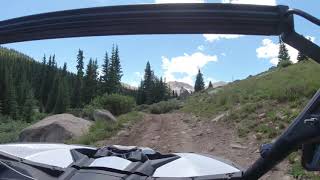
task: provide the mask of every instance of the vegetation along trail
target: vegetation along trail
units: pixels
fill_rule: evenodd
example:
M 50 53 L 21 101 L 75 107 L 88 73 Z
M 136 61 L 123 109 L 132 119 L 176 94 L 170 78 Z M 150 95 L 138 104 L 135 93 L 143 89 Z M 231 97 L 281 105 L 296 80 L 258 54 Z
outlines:
M 152 148 L 161 152 L 161 153 L 184 152 L 192 152 L 203 153 L 221 157 L 232 161 L 238 164 L 242 167 L 246 168 L 259 156 L 258 151 L 259 143 L 249 138 L 250 139 L 239 138 L 234 129 L 223 122 L 212 120 L 202 120 L 198 117 L 183 113 L 168 113 L 166 114 L 145 114 L 143 119 L 129 128 L 121 131 L 115 136 L 104 141 L 99 142 L 100 145 L 112 144 L 127 145 L 132 145 Z M 286 175 L 287 163 L 285 162 L 280 165 L 281 167 L 275 169 L 264 177 L 264 179 L 290 179 L 290 176 Z

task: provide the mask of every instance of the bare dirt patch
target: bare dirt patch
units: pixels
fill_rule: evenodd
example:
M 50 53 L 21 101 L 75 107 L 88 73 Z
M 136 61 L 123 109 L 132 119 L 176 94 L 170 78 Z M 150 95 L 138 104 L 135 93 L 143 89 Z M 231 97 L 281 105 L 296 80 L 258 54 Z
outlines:
M 181 152 L 191 152 L 211 154 L 212 155 L 221 157 L 232 161 L 244 168 L 247 168 L 253 161 L 259 157 L 258 149 L 260 144 L 253 140 L 253 138 L 241 139 L 235 134 L 235 128 L 229 126 L 223 122 L 219 121 L 218 122 L 214 121 L 201 120 L 189 114 L 179 113 L 170 113 L 157 115 L 146 114 L 143 120 L 129 128 L 120 132 L 117 136 L 104 141 L 99 142 L 99 145 L 114 144 L 140 146 L 152 148 L 162 153 Z M 287 162 L 284 162 L 266 175 L 261 179 L 292 179 L 287 175 Z

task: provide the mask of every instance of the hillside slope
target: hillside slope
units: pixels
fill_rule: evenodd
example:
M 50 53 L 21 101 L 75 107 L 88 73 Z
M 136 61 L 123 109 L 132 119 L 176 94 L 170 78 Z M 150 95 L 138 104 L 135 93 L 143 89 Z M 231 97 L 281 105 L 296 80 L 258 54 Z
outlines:
M 230 127 L 235 127 L 239 137 L 249 139 L 253 139 L 261 143 L 270 142 L 282 132 L 301 111 L 308 101 L 320 87 L 320 65 L 312 61 L 308 61 L 292 65 L 286 68 L 274 68 L 255 76 L 251 76 L 244 80 L 233 82 L 223 87 L 209 90 L 199 93 L 194 94 L 186 101 L 182 111 L 191 113 L 203 118 L 222 121 L 228 123 Z M 294 177 L 302 177 L 307 176 L 300 166 L 299 158 L 297 158 L 297 154 L 292 154 L 289 159 L 292 164 L 290 172 Z
M 251 126 L 255 127 L 257 125 L 249 122 L 254 121 L 255 123 L 257 119 L 264 119 L 264 122 L 270 122 L 270 126 L 278 125 L 283 122 L 287 123 L 291 121 L 294 116 L 303 108 L 306 103 L 320 87 L 320 77 L 318 73 L 320 70 L 320 65 L 310 60 L 309 62 L 299 63 L 286 68 L 280 69 L 276 68 L 254 76 L 248 77 L 247 79 L 231 83 L 223 87 L 210 90 L 195 94 L 186 101 L 183 111 L 190 112 L 196 115 L 208 118 L 223 113 L 228 112 L 226 117 L 231 122 L 240 123 L 238 126 L 239 129 L 244 128 L 242 124 L 250 124 L 248 128 L 251 129 Z M 272 139 L 276 134 L 270 136 Z

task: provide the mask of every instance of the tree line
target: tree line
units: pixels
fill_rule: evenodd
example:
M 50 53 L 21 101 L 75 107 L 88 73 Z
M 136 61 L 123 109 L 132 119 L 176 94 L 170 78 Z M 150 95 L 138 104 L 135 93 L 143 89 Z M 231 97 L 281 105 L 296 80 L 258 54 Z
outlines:
M 55 55 L 44 56 L 41 62 L 36 61 L 30 57 L 14 50 L 0 47 L 0 114 L 9 116 L 15 119 L 23 119 L 27 121 L 32 121 L 33 116 L 37 111 L 45 113 L 64 113 L 70 108 L 81 108 L 85 105 L 91 102 L 94 97 L 107 93 L 112 94 L 114 93 L 128 95 L 135 97 L 137 104 L 150 104 L 169 99 L 177 96 L 176 92 L 170 90 L 165 80 L 161 77 L 157 77 L 154 73 L 149 62 L 147 62 L 145 69 L 144 77 L 137 90 L 125 88 L 121 83 L 121 79 L 123 75 L 118 46 L 114 45 L 111 50 L 111 53 L 106 52 L 103 61 L 101 73 L 98 72 L 98 64 L 97 59 L 89 58 L 87 65 L 84 64 L 85 56 L 84 51 L 79 49 L 76 58 L 77 63 L 76 68 L 76 73 L 72 73 L 67 70 L 67 65 L 65 62 L 62 67 L 59 67 Z M 278 67 L 285 67 L 291 64 L 289 53 L 284 43 L 279 38 L 279 53 L 278 58 L 279 60 Z M 206 88 L 201 71 L 199 69 L 194 86 L 195 93 Z M 297 60 L 300 62 L 308 60 L 308 57 L 299 52 Z M 212 87 L 211 81 L 208 87 Z
M 84 60 L 84 52 L 79 49 L 76 59 L 77 63 L 77 73 L 72 73 L 67 70 L 66 62 L 62 67 L 58 67 L 56 56 L 51 54 L 48 58 L 45 54 L 41 62 L 38 62 L 26 55 L 11 49 L 0 47 L 0 115 L 5 115 L 15 119 L 22 119 L 29 122 L 32 121 L 33 115 L 38 112 L 49 113 L 64 113 L 70 108 L 81 108 L 95 97 L 107 93 L 119 93 L 133 96 L 137 95 L 135 91 L 121 86 L 121 81 L 122 73 L 119 54 L 119 50 L 118 46 L 113 46 L 110 58 L 107 52 L 105 56 L 102 71 L 100 76 L 98 72 L 98 66 L 97 59 L 90 58 L 85 69 Z
M 137 93 L 137 99 L 136 97 L 137 104 L 151 104 L 167 100 L 171 98 L 176 97 L 174 91 L 171 91 L 169 87 L 165 81 L 162 77 L 158 78 L 154 73 L 149 62 L 147 62 L 145 69 L 143 81 L 142 79 L 138 88 Z
M 33 120 L 35 113 L 51 113 L 55 114 L 67 112 L 71 108 L 81 109 L 92 101 L 96 97 L 105 94 L 119 94 L 131 96 L 136 99 L 137 104 L 149 104 L 165 100 L 173 97 L 169 88 L 163 78 L 156 77 L 151 69 L 149 61 L 146 67 L 144 79 L 141 81 L 141 85 L 137 90 L 128 88 L 121 84 L 121 79 L 123 75 L 120 60 L 119 49 L 117 45 L 113 45 L 110 54 L 106 52 L 102 63 L 101 72 L 98 72 L 98 59 L 88 58 L 88 62 L 85 66 L 85 55 L 83 50 L 79 49 L 76 56 L 76 73 L 69 72 L 66 62 L 60 68 L 57 63 L 57 57 L 54 55 L 44 56 L 41 62 L 36 61 L 32 58 L 26 55 L 11 49 L 0 47 L 0 115 L 8 116 L 14 119 L 24 120 L 30 122 Z
M 285 44 L 281 39 L 279 36 L 279 45 L 278 62 L 277 67 L 286 67 L 292 65 L 292 62 L 291 62 L 289 53 L 287 48 Z M 308 60 L 309 58 L 307 56 L 300 52 L 298 52 L 297 61 L 299 62 L 303 62 Z M 310 38 L 309 39 L 310 41 Z
M 285 44 L 281 39 L 279 36 L 279 45 L 278 62 L 277 67 L 286 67 L 292 65 L 292 64 L 288 50 Z M 197 92 L 201 91 L 205 89 L 205 85 L 203 77 L 203 75 L 199 68 L 194 87 L 194 91 Z M 300 52 L 298 52 L 297 61 L 298 62 L 304 62 L 310 59 L 307 56 Z M 210 80 L 208 87 L 208 88 L 212 88 L 213 86 Z

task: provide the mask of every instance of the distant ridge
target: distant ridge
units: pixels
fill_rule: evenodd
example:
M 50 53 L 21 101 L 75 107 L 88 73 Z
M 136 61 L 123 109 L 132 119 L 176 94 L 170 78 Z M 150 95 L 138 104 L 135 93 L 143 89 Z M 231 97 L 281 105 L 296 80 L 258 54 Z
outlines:
M 178 93 L 179 96 L 180 94 L 180 90 L 183 89 L 187 90 L 190 93 L 194 91 L 194 87 L 187 83 L 176 81 L 172 81 L 168 82 L 168 87 L 169 85 L 170 89 Z
M 223 86 L 229 83 L 222 81 L 217 81 L 219 82 L 212 83 L 213 88 L 215 88 Z

